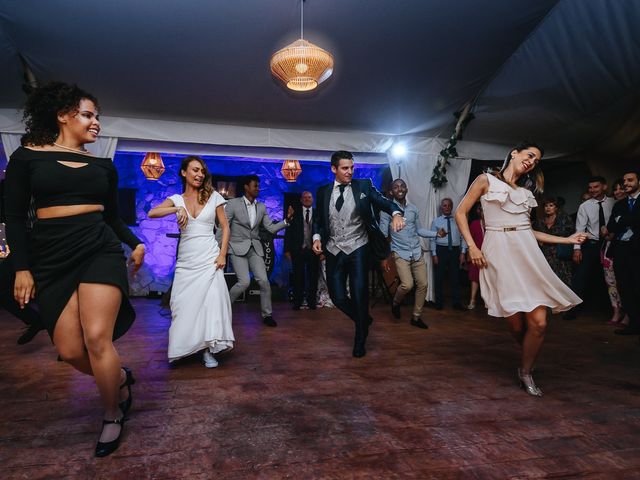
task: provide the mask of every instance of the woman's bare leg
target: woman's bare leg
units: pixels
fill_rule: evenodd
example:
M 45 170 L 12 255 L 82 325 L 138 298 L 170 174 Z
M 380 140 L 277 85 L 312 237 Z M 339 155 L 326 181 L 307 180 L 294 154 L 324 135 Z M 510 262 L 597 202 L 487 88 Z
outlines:
M 523 345 L 523 343 L 527 329 L 523 313 L 519 312 L 506 318 L 509 323 L 512 335 L 516 341 L 519 345 Z
M 88 375 L 93 375 L 88 353 L 85 347 L 84 337 L 80 320 L 80 316 L 77 291 L 75 291 L 65 307 L 56 324 L 53 335 L 53 342 L 62 360 L 69 364 L 77 370 Z
M 547 325 L 547 306 L 539 306 L 531 312 L 525 313 L 527 325 L 527 330 L 524 338 L 522 358 L 522 373 L 526 375 L 530 374 L 531 369 L 537 359 L 543 344 Z
M 100 284 L 81 283 L 78 289 L 78 299 L 81 323 L 84 336 L 84 340 L 98 389 L 100 393 L 105 410 L 105 419 L 111 420 L 122 418 L 122 413 L 118 407 L 120 386 L 122 378 L 122 372 L 119 358 L 112 341 L 116 317 L 120 307 L 122 296 L 120 289 L 112 285 Z M 121 426 L 116 424 L 110 424 L 104 426 L 100 441 L 107 442 L 114 440 L 120 433 Z

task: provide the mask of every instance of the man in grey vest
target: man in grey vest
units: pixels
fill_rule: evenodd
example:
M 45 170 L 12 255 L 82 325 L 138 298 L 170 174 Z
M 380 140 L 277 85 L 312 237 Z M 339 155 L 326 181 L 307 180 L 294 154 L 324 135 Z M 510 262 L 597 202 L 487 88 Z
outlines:
M 352 179 L 354 167 L 353 155 L 346 151 L 338 151 L 331 156 L 331 169 L 335 176 L 334 182 L 319 188 L 316 195 L 316 214 L 314 218 L 313 250 L 318 255 L 325 253 L 327 285 L 332 302 L 355 322 L 355 334 L 353 356 L 357 358 L 366 355 L 365 344 L 371 319 L 369 315 L 369 297 L 368 274 L 370 269 L 373 249 L 369 245 L 376 235 L 383 236 L 373 211 L 373 207 L 392 215 L 391 227 L 393 231 L 399 231 L 404 227 L 403 212 L 396 204 L 382 195 L 372 184 L 370 179 Z M 349 297 L 346 288 L 347 278 L 349 282 Z
M 265 204 L 256 200 L 259 193 L 259 178 L 255 175 L 248 175 L 243 182 L 244 196 L 230 200 L 226 203 L 225 212 L 229 223 L 230 231 L 229 250 L 231 262 L 238 279 L 237 283 L 230 290 L 230 298 L 233 303 L 248 287 L 250 283 L 250 270 L 260 287 L 260 298 L 262 319 L 264 324 L 271 327 L 278 326 L 272 315 L 271 291 L 264 261 L 264 251 L 259 235 L 259 230 L 261 226 L 273 235 L 287 226 L 293 215 L 293 208 L 289 207 L 286 219 L 275 224 L 267 214 Z

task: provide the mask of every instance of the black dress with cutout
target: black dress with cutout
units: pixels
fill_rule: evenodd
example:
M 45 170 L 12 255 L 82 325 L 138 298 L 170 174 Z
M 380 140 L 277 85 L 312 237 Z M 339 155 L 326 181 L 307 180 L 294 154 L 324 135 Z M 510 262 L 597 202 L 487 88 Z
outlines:
M 117 195 L 118 176 L 111 159 L 94 157 L 78 153 L 36 150 L 20 147 L 12 154 L 6 171 L 5 192 L 6 228 L 7 239 L 16 271 L 30 270 L 34 278 L 36 291 L 36 302 L 52 339 L 57 320 L 80 283 L 96 283 L 114 285 L 122 291 L 122 299 L 112 338 L 117 339 L 129 329 L 136 316 L 128 298 L 128 276 L 121 241 L 133 248 L 141 242 L 118 216 Z M 37 220 L 31 233 L 27 236 L 26 221 L 28 208 L 32 197 L 36 208 L 67 205 L 102 205 L 105 211 L 72 216 Z

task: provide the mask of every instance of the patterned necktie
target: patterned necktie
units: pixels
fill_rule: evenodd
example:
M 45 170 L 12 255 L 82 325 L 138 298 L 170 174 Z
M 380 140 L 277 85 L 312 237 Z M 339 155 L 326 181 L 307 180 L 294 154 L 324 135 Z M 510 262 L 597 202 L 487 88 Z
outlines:
M 598 209 L 599 207 L 598 216 L 598 226 L 599 236 L 601 236 L 602 227 L 606 225 L 604 212 L 603 209 L 603 205 L 602 205 L 604 200 L 600 201 L 598 201 Z
M 305 215 L 305 223 L 309 224 L 310 220 L 310 211 L 307 207 Z
M 451 224 L 451 217 L 447 216 L 446 218 L 447 222 L 447 242 L 448 250 L 452 250 L 452 243 Z
M 344 203 L 344 191 L 347 185 L 341 184 L 339 187 L 340 194 L 336 201 L 335 206 L 336 210 L 339 212 L 341 209 Z
M 636 199 L 629 197 L 628 200 L 628 206 L 629 212 L 632 212 L 635 204 Z

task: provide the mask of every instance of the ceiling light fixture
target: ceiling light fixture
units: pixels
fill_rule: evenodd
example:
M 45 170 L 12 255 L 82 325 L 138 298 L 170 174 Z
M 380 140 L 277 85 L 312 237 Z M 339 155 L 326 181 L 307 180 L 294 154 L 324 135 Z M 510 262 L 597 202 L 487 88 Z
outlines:
M 283 165 L 281 169 L 281 173 L 287 182 L 296 182 L 297 178 L 300 174 L 302 170 L 299 160 L 284 160 Z
M 301 38 L 283 48 L 272 55 L 270 65 L 272 74 L 286 85 L 288 89 L 295 91 L 311 91 L 331 76 L 334 64 L 333 57 L 330 53 L 304 39 L 303 19 L 304 0 L 301 0 Z
M 159 153 L 152 152 L 148 152 L 145 156 L 143 161 L 141 165 L 141 169 L 148 180 L 158 180 L 165 171 L 165 167 L 163 163 L 162 158 Z

